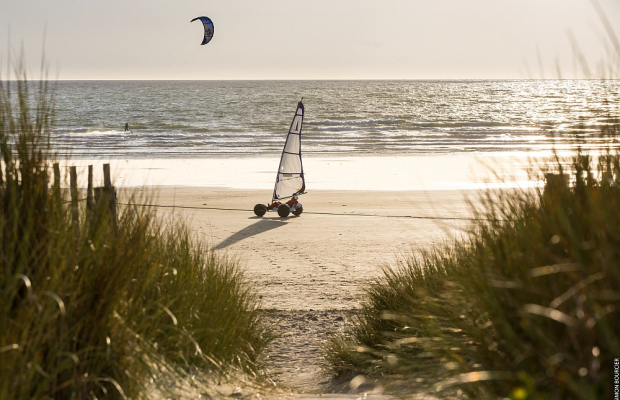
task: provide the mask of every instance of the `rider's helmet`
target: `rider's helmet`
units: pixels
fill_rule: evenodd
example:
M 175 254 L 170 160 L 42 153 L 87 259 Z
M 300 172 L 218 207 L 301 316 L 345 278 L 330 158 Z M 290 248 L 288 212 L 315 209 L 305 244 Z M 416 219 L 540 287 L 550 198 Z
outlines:
M 298 196 L 295 192 L 295 195 L 294 193 L 292 197 L 296 200 L 298 199 Z

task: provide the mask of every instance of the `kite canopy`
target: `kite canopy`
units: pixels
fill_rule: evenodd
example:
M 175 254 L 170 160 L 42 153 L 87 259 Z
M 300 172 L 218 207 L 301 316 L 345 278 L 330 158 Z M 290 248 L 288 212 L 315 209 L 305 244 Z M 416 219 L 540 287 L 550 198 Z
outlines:
M 196 20 L 200 20 L 203 24 L 204 28 L 204 37 L 202 42 L 201 45 L 204 45 L 210 42 L 213 36 L 214 32 L 214 25 L 210 18 L 203 16 L 192 19 L 190 22 L 192 22 Z

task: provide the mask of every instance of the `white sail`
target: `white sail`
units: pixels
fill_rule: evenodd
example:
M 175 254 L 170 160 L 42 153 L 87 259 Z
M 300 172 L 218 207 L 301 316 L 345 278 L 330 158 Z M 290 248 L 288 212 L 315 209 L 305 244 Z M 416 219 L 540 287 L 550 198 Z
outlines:
M 292 197 L 295 194 L 303 193 L 305 189 L 305 181 L 301 157 L 301 139 L 304 110 L 303 102 L 299 102 L 287 136 L 280 162 L 273 194 L 273 201 Z

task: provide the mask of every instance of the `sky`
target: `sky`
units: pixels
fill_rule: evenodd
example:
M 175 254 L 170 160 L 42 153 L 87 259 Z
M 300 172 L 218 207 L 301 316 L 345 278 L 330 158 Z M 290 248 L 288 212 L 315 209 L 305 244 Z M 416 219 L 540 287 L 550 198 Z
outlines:
M 618 43 L 620 0 L 247 0 L 0 0 L 0 71 L 5 78 L 8 62 L 23 51 L 30 78 L 38 78 L 42 57 L 49 70 L 49 78 L 65 80 L 81 79 L 212 80 L 245 79 L 511 79 L 538 78 L 618 78 L 618 58 L 612 43 Z M 209 16 L 216 26 L 212 42 L 201 47 L 203 31 L 200 21 L 189 21 L 198 16 Z M 601 22 L 600 13 L 606 16 L 608 26 Z

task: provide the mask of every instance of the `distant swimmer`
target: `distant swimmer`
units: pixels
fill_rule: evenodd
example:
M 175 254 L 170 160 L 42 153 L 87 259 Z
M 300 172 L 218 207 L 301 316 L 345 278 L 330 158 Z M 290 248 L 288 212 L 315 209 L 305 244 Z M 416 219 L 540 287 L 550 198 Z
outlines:
M 125 129 L 125 133 L 126 132 L 132 133 L 129 128 L 129 123 L 126 123 L 125 126 L 124 131 Z

